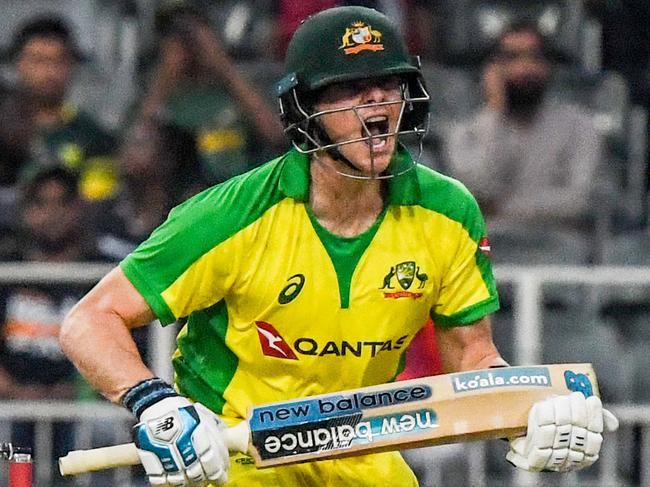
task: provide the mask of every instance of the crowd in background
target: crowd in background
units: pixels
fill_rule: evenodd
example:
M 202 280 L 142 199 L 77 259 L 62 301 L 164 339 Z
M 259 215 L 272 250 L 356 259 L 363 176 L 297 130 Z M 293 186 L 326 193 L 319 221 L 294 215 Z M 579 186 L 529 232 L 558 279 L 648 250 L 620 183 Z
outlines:
M 102 72 L 108 84 L 120 74 L 103 71 L 92 54 L 81 47 L 72 16 L 48 10 L 49 2 L 14 23 L 10 42 L 4 48 L 0 104 L 0 262 L 118 262 L 163 221 L 171 208 L 203 189 L 251 169 L 288 148 L 273 97 L 273 83 L 280 78 L 285 45 L 302 18 L 321 9 L 342 4 L 370 5 L 389 14 L 399 25 L 413 52 L 420 53 L 432 101 L 431 128 L 422 148 L 420 163 L 462 180 L 477 197 L 492 236 L 493 257 L 496 263 L 597 264 L 650 262 L 650 252 L 626 250 L 648 247 L 646 117 L 650 102 L 650 6 L 639 0 L 424 1 L 418 0 L 337 1 L 333 0 L 161 1 L 119 3 L 117 15 L 134 21 L 140 35 L 135 36 L 130 95 L 102 101 L 120 116 L 107 125 L 105 114 L 74 98 L 78 71 Z M 83 388 L 56 343 L 59 321 L 86 289 L 73 286 L 0 287 L 0 399 L 75 398 Z M 650 305 L 644 301 L 608 310 L 619 321 L 648 312 Z M 550 313 L 566 308 L 566 293 L 558 293 L 547 302 Z M 621 401 L 613 379 L 609 398 Z M 621 331 L 613 340 L 634 341 Z M 506 317 L 510 300 L 506 289 L 503 298 Z M 91 97 L 103 98 L 102 88 L 98 85 Z

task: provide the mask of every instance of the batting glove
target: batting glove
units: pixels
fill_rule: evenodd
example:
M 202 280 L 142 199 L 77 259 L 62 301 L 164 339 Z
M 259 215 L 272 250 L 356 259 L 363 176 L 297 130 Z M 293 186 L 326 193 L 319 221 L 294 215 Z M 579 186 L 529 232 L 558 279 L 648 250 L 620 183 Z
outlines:
M 585 397 L 581 392 L 575 392 L 569 395 L 555 396 L 535 403 L 529 412 L 527 436 L 510 439 L 510 449 L 505 458 L 518 468 L 533 472 L 546 471 L 569 472 L 590 466 L 598 459 L 603 439 L 602 431 L 615 431 L 618 427 L 618 421 L 612 413 L 602 407 L 601 400 L 596 396 Z
M 224 426 L 213 413 L 200 403 L 193 403 L 181 396 L 172 396 L 161 400 L 146 408 L 140 415 L 140 421 L 134 428 L 135 441 L 140 459 L 152 486 L 204 486 L 209 483 L 224 484 L 227 480 L 227 472 L 229 465 L 229 455 L 221 431 Z

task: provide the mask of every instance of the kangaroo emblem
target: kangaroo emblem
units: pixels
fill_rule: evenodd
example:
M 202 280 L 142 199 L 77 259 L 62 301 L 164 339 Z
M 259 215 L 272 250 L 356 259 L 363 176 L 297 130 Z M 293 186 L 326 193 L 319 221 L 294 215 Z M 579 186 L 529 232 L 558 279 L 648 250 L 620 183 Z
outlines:
M 389 272 L 384 278 L 383 282 L 383 286 L 379 289 L 394 289 L 394 286 L 391 285 L 392 278 L 394 277 L 396 273 L 395 266 L 392 266 Z
M 428 275 L 425 273 L 420 273 L 420 269 L 419 266 L 418 266 L 415 272 L 415 276 L 420 282 L 418 288 L 419 289 L 423 288 L 425 286 L 426 282 L 428 279 Z
M 360 49 L 364 49 L 363 45 L 369 44 L 376 45 L 373 50 L 382 49 L 381 43 L 382 33 L 379 31 L 374 29 L 369 25 L 367 25 L 362 22 L 354 22 L 351 27 L 348 27 L 342 37 L 342 45 L 338 48 L 342 49 L 346 49 L 346 53 L 353 53 Z M 353 48 L 356 47 L 357 49 L 353 51 L 349 51 L 345 48 Z

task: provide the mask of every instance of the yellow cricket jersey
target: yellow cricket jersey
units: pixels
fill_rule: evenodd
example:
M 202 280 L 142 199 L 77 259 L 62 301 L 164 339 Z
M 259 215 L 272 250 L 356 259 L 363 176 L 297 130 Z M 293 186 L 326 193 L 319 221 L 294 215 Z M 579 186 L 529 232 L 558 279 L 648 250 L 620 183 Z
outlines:
M 203 192 L 173 210 L 165 223 L 120 264 L 125 273 L 164 324 L 186 319 L 173 360 L 179 392 L 227 417 L 244 417 L 250 405 L 388 382 L 401 371 L 405 348 L 430 315 L 438 327 L 467 325 L 498 309 L 498 299 L 490 263 L 479 242 L 486 236 L 485 225 L 475 200 L 460 183 L 422 166 L 388 181 L 387 207 L 372 228 L 353 239 L 335 236 L 319 225 L 307 205 L 309 190 L 309 159 L 294 149 L 278 159 Z M 396 157 L 398 163 L 410 163 L 410 155 L 402 148 Z
M 179 391 L 223 415 L 244 417 L 249 405 L 376 384 L 392 380 L 401 369 L 403 353 L 411 340 L 430 314 L 438 326 L 467 325 L 499 308 L 489 260 L 478 245 L 486 235 L 484 223 L 475 200 L 460 183 L 421 166 L 389 181 L 388 206 L 372 228 L 356 238 L 339 238 L 320 226 L 308 209 L 309 158 L 293 150 L 265 165 L 201 193 L 173 210 L 165 223 L 120 264 L 124 272 L 147 301 L 163 324 L 188 319 L 177 339 L 178 348 L 173 360 Z M 397 155 L 403 159 L 410 157 L 405 150 Z

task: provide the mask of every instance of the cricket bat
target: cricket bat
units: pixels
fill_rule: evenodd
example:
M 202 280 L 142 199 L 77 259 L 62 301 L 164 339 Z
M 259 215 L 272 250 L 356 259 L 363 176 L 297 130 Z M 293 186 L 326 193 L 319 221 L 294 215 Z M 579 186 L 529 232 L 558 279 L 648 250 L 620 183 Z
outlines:
M 592 364 L 575 363 L 495 368 L 426 377 L 250 407 L 247 420 L 223 431 L 229 450 L 250 454 L 258 468 L 320 459 L 475 440 L 511 437 L 525 434 L 529 409 L 534 403 L 551 395 L 567 394 L 576 391 L 589 395 L 600 395 Z M 72 475 L 111 468 L 140 464 L 135 444 L 131 443 L 96 449 L 72 451 L 58 460 L 61 475 Z

